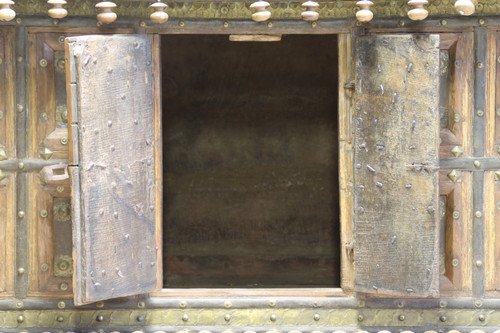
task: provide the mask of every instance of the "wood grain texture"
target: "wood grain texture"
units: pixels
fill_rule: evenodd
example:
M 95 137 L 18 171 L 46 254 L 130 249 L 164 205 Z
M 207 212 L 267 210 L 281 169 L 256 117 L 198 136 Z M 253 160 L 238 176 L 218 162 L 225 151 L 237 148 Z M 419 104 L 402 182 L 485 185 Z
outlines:
M 341 287 L 345 292 L 353 291 L 354 287 L 354 261 L 353 255 L 352 214 L 353 204 L 352 199 L 353 169 L 352 158 L 353 154 L 352 145 L 352 100 L 354 93 L 354 87 L 351 88 L 349 84 L 353 83 L 354 78 L 352 53 L 351 50 L 353 46 L 351 34 L 340 34 L 338 38 L 339 62 L 339 152 L 339 180 L 340 224 L 341 248 Z
M 473 32 L 464 32 L 462 33 L 440 33 L 440 102 L 441 124 L 440 137 L 441 141 L 440 146 L 440 158 L 446 158 L 455 157 L 452 152 L 453 147 L 459 147 L 463 152 L 458 157 L 470 156 L 470 147 L 471 129 L 472 125 L 470 111 L 472 107 L 473 71 Z M 458 121 L 454 118 L 457 117 Z
M 16 177 L 15 173 L 3 171 L 4 179 L 0 180 L 0 298 L 5 297 L 10 297 L 13 295 L 14 283 L 15 237 L 16 205 Z M 14 42 L 14 30 L 10 28 L 4 27 L 0 29 L 0 64 L 0 111 L 2 115 L 0 122 L 0 149 L 4 151 L 8 158 L 15 158 L 16 151 L 15 146 L 15 124 L 14 91 L 14 72 L 15 64 L 13 48 Z
M 465 296 L 470 295 L 471 287 L 471 275 L 472 259 L 470 250 L 472 238 L 472 209 L 471 205 L 472 195 L 471 172 L 461 172 L 461 178 L 456 182 L 452 182 L 447 175 L 451 170 L 440 170 L 439 180 L 440 196 L 446 197 L 445 206 L 440 210 L 444 215 L 444 219 L 442 219 L 440 242 L 441 248 L 441 264 L 440 262 L 441 279 L 440 284 L 441 296 L 447 297 L 458 296 Z M 459 214 L 454 216 L 454 212 Z
M 69 60 L 67 70 L 76 70 L 75 77 L 78 93 L 77 119 L 70 119 L 72 124 L 78 125 L 79 137 L 78 147 L 79 159 L 79 174 L 74 175 L 79 181 L 79 187 L 73 182 L 74 198 L 80 197 L 78 207 L 74 208 L 74 221 L 73 236 L 75 269 L 74 282 L 76 304 L 83 304 L 110 298 L 146 293 L 156 289 L 158 249 L 155 219 L 156 195 L 155 183 L 153 82 L 150 38 L 143 36 L 112 35 L 71 38 L 67 40 L 66 56 Z
M 355 288 L 358 292 L 407 296 L 439 296 L 438 196 L 438 141 L 439 35 L 369 35 L 358 37 L 356 45 L 356 75 L 354 177 Z

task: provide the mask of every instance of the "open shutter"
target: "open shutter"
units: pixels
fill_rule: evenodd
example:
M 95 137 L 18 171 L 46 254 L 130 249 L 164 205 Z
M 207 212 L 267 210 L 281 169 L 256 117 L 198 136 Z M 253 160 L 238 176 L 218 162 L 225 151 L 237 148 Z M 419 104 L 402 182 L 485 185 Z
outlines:
M 161 245 L 160 231 L 155 219 L 157 207 L 155 172 L 155 151 L 152 59 L 150 41 L 147 36 L 134 36 L 112 35 L 68 38 L 66 42 L 67 85 L 69 114 L 71 125 L 70 167 L 72 183 L 74 282 L 75 304 L 80 305 L 105 299 L 146 293 L 155 290 L 161 277 L 157 274 Z
M 439 35 L 365 35 L 357 38 L 356 47 L 355 147 L 354 152 L 354 238 L 355 290 L 363 293 L 405 296 L 437 296 L 439 292 L 438 204 L 439 132 Z

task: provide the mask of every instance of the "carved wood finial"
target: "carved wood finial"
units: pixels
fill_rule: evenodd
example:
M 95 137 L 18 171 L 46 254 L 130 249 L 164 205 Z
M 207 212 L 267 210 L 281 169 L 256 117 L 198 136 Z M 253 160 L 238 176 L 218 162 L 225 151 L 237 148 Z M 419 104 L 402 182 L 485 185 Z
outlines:
M 408 17 L 412 20 L 423 20 L 428 17 L 428 12 L 423 6 L 429 3 L 428 2 L 427 0 L 409 0 L 407 3 L 413 7 L 408 13 Z
M 52 8 L 48 10 L 48 15 L 52 18 L 57 19 L 61 19 L 67 16 L 68 13 L 67 10 L 62 6 L 67 4 L 67 0 L 48 0 L 47 3 L 53 6 Z
M 358 21 L 363 22 L 367 22 L 371 21 L 373 17 L 373 13 L 370 9 L 370 6 L 373 5 L 373 2 L 369 0 L 360 0 L 355 4 L 361 8 L 356 12 L 356 17 Z
M 10 0 L 0 0 L 0 21 L 10 21 L 15 18 L 16 14 L 14 10 L 9 7 L 14 4 L 14 1 Z
M 271 12 L 265 9 L 270 5 L 268 2 L 264 1 L 256 1 L 250 5 L 250 8 L 255 8 L 256 12 L 252 15 L 252 19 L 257 22 L 262 22 L 268 20 L 271 16 Z
M 302 2 L 302 6 L 306 8 L 306 11 L 302 12 L 301 15 L 302 19 L 309 22 L 317 21 L 319 17 L 319 14 L 315 9 L 320 6 L 317 2 L 313 1 L 307 1 L 303 3 Z
M 456 0 L 455 4 L 455 8 L 460 15 L 468 16 L 474 14 L 475 10 L 475 3 L 471 0 Z
M 168 8 L 168 5 L 160 1 L 158 1 L 154 3 L 149 6 L 155 10 L 150 16 L 150 18 L 153 23 L 160 24 L 165 23 L 168 19 L 169 18 L 168 14 L 164 11 L 167 6 Z
M 109 1 L 103 1 L 105 2 L 100 2 L 96 4 L 96 7 L 100 9 L 100 13 L 97 16 L 98 21 L 102 23 L 107 24 L 114 22 L 117 18 L 117 14 L 112 11 L 112 8 L 116 7 L 116 3 Z

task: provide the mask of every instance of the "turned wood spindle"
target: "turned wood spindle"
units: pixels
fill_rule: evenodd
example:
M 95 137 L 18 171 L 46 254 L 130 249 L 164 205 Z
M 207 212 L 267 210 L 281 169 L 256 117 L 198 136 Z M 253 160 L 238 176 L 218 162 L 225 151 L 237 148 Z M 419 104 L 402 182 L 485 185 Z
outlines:
M 370 9 L 370 6 L 374 5 L 373 4 L 373 2 L 369 0 L 360 0 L 355 4 L 361 8 L 356 12 L 356 17 L 358 21 L 363 22 L 367 22 L 371 21 L 373 17 L 373 13 Z
M 320 6 L 317 2 L 313 1 L 307 1 L 302 4 L 302 6 L 306 8 L 306 11 L 302 12 L 301 15 L 302 19 L 309 22 L 317 21 L 319 17 L 319 14 L 315 9 Z
M 420 20 L 424 20 L 428 15 L 428 12 L 423 6 L 429 3 L 428 2 L 427 0 L 411 0 L 407 3 L 413 7 L 408 13 L 408 17 L 412 20 L 416 21 Z
M 256 12 L 252 14 L 252 19 L 257 22 L 262 22 L 267 20 L 271 17 L 271 13 L 267 10 L 266 11 L 266 7 L 270 5 L 268 2 L 264 1 L 259 1 L 252 3 L 249 8 L 253 8 L 257 11 Z
M 460 15 L 468 16 L 474 14 L 475 10 L 475 4 L 473 1 L 469 0 L 457 0 L 455 3 L 455 8 Z
M 117 18 L 117 14 L 112 11 L 112 8 L 116 7 L 116 3 L 109 1 L 103 1 L 105 2 L 100 2 L 95 6 L 100 9 L 100 13 L 97 14 L 97 18 L 99 22 L 106 24 L 108 24 L 114 22 Z
M 48 0 L 47 3 L 53 6 L 52 8 L 48 10 L 48 15 L 52 18 L 57 19 L 61 19 L 67 16 L 68 13 L 67 10 L 62 6 L 67 4 L 67 0 Z
M 14 4 L 14 1 L 10 0 L 0 0 L 0 21 L 10 21 L 15 18 L 16 14 L 14 10 L 9 7 Z
M 164 10 L 168 5 L 160 1 L 158 1 L 154 3 L 149 6 L 155 10 L 150 16 L 150 18 L 153 23 L 160 24 L 164 23 L 168 20 L 169 16 L 168 15 Z

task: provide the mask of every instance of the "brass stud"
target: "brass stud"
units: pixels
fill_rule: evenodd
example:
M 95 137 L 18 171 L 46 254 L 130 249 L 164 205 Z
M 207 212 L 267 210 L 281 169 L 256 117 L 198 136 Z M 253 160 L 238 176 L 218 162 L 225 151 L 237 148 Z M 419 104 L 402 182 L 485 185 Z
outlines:
M 364 320 L 364 316 L 362 315 L 358 315 L 357 320 L 360 322 Z
M 484 111 L 482 110 L 477 110 L 476 115 L 479 117 L 483 117 L 484 115 Z
M 68 288 L 68 284 L 64 282 L 62 283 L 61 283 L 59 287 L 60 287 L 61 290 L 66 291 Z
M 474 214 L 476 218 L 481 218 L 482 216 L 482 212 L 480 211 L 476 211 L 475 214 Z
M 19 267 L 17 271 L 18 275 L 22 276 L 23 275 L 25 274 L 25 269 L 23 267 Z
M 25 217 L 25 212 L 23 210 L 19 210 L 21 211 L 18 211 L 18 218 L 22 219 L 23 218 Z
M 447 174 L 447 176 L 452 182 L 456 183 L 460 178 L 460 173 L 455 170 L 452 170 L 451 172 Z
M 270 307 L 272 307 L 276 306 L 277 302 L 276 304 L 276 300 L 272 299 L 271 301 L 270 299 L 268 303 Z
M 96 321 L 100 322 L 104 321 L 104 316 L 102 315 L 97 315 L 96 317 Z
M 100 301 L 96 303 L 96 307 L 99 308 L 103 308 L 104 306 L 104 302 Z
M 59 185 L 59 186 L 56 187 L 57 192 L 62 193 L 64 190 L 65 189 L 64 186 Z
M 64 317 L 62 316 L 57 316 L 56 320 L 59 322 L 63 322 L 64 321 Z
M 18 164 L 18 168 L 20 169 L 24 169 L 25 166 L 23 162 L 19 162 Z
M 40 211 L 40 215 L 42 218 L 46 218 L 48 215 L 48 211 L 44 209 Z
M 39 63 L 42 68 L 46 68 L 48 64 L 48 61 L 45 59 L 41 59 L 39 62 Z
M 458 146 L 454 146 L 451 151 L 452 153 L 455 157 L 459 157 L 461 154 L 462 156 L 463 150 Z
M 181 321 L 187 322 L 189 320 L 189 316 L 187 314 L 183 314 L 181 318 L 183 320 Z
M 456 258 L 455 257 L 452 261 L 452 265 L 453 267 L 457 267 L 459 264 L 459 260 Z
M 459 219 L 460 215 L 461 214 L 457 211 L 453 211 L 452 215 L 453 217 L 453 219 Z
M 440 319 L 441 322 L 446 322 L 447 321 L 447 317 L 445 315 L 441 315 L 439 319 Z
M 311 26 L 312 28 L 316 28 L 318 23 L 316 22 L 311 22 Z
M 231 308 L 232 307 L 232 303 L 229 301 L 225 301 L 224 303 L 224 307 L 227 308 Z
M 17 318 L 17 322 L 21 324 L 22 323 L 23 323 L 25 319 L 23 315 L 19 315 Z
M 226 322 L 227 321 L 230 321 L 231 317 L 231 315 L 229 314 L 225 314 L 224 318 Z
M 45 160 L 49 160 L 53 155 L 53 153 L 49 148 L 45 147 L 40 153 L 40 156 Z
M 495 179 L 496 181 L 500 180 L 500 169 L 499 171 L 495 171 L 494 173 L 495 175 Z
M 480 69 L 484 68 L 484 66 L 483 62 L 477 62 L 476 67 L 476 68 Z
M 136 321 L 139 322 L 143 322 L 145 318 L 144 319 L 144 315 L 140 315 L 136 316 Z
M 447 302 L 443 300 L 442 299 L 439 303 L 440 307 L 443 308 L 447 306 Z
M 272 22 L 268 22 L 267 25 L 268 28 L 272 28 L 273 27 L 273 23 Z
M 178 25 L 180 26 L 178 27 L 184 27 L 185 26 L 185 22 L 183 21 L 179 21 Z
M 398 25 L 402 27 L 405 26 L 405 21 L 403 20 L 399 20 L 398 23 Z
M 478 20 L 478 22 L 480 25 L 484 25 L 486 23 L 485 19 L 482 19 L 482 18 Z
M 473 162 L 473 165 L 477 168 L 479 168 L 481 165 L 480 161 L 476 160 Z
M 447 20 L 444 19 L 440 21 L 440 23 L 442 26 L 446 26 L 447 24 Z
M 21 24 L 22 23 L 22 19 L 20 18 L 16 18 L 16 22 L 17 24 Z
M 454 118 L 453 118 L 455 123 L 459 122 L 461 119 L 461 118 L 460 114 L 456 113 L 454 114 Z
M 226 21 L 223 22 L 223 27 L 226 28 L 230 27 L 229 26 L 229 23 Z
M 17 309 L 18 308 L 19 309 L 23 307 L 23 302 L 21 301 L 17 301 L 15 305 Z
M 400 314 L 402 315 L 399 315 L 398 319 L 401 321 L 404 321 L 406 318 L 404 314 Z
M 145 304 L 142 300 L 141 302 L 138 302 L 137 307 L 140 308 L 145 308 Z
M 41 270 L 44 272 L 48 271 L 49 267 L 50 266 L 46 263 L 45 263 L 41 265 Z
M 486 318 L 484 314 L 480 314 L 478 317 L 479 321 L 483 321 L 484 322 Z
M 6 153 L 5 149 L 0 149 L 0 161 L 7 160 L 8 158 L 7 154 Z
M 270 320 L 274 322 L 275 320 L 276 322 L 277 318 L 276 314 L 271 314 L 270 319 Z
M 66 137 L 62 137 L 60 140 L 61 144 L 64 145 L 68 144 L 68 138 Z
M 58 301 L 58 307 L 59 309 L 63 309 L 67 306 L 66 305 L 64 301 L 60 301 L 59 303 Z
M 477 260 L 475 264 L 476 264 L 477 267 L 482 267 L 483 264 L 481 260 Z
M 16 59 L 16 60 L 18 63 L 22 63 L 23 61 L 23 57 L 22 56 L 18 56 Z
M 145 27 L 147 26 L 145 21 L 140 21 L 139 24 L 139 26 L 144 28 Z
M 482 301 L 478 299 L 479 300 L 475 300 L 474 304 L 476 308 L 478 308 L 482 307 Z
M 187 306 L 187 302 L 185 301 L 180 301 L 179 306 L 181 308 L 185 308 Z M 127 240 L 128 238 L 128 234 L 124 237 L 126 237 Z
M 319 321 L 320 319 L 320 315 L 318 314 L 314 314 L 313 318 L 315 321 Z
M 20 104 L 16 104 L 18 105 L 16 107 L 18 112 L 21 113 L 24 111 L 24 106 Z

